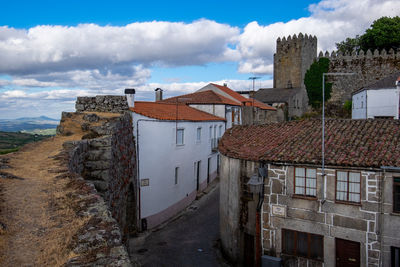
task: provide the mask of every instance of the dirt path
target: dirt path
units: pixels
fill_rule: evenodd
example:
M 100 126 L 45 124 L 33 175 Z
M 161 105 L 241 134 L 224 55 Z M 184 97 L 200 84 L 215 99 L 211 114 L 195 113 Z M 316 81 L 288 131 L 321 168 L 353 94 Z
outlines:
M 79 221 L 68 202 L 68 191 L 66 185 L 70 179 L 56 178 L 66 166 L 60 166 L 61 162 L 54 157 L 61 151 L 62 145 L 65 141 L 76 139 L 76 137 L 56 137 L 24 147 L 20 152 L 8 155 L 10 168 L 0 170 L 3 174 L 0 178 L 0 266 L 58 266 L 65 263 L 66 259 L 72 256 L 67 247 L 71 237 L 83 222 Z M 8 178 L 4 178 L 4 172 L 12 175 Z

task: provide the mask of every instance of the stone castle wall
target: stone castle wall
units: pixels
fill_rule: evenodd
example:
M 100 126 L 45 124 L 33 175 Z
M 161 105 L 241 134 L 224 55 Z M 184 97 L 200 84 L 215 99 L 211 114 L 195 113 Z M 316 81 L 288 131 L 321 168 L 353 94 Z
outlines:
M 362 50 L 359 54 L 353 53 L 352 55 L 333 52 L 330 54 L 327 52 L 323 53 L 319 52 L 319 58 L 324 57 L 328 58 L 330 62 L 329 72 L 338 73 L 355 73 L 355 75 L 347 76 L 328 76 L 328 81 L 333 83 L 332 90 L 331 101 L 337 101 L 344 102 L 351 99 L 351 93 L 354 91 L 383 78 L 393 73 L 400 71 L 400 51 L 395 52 L 392 48 L 390 51 L 383 50 L 381 51 L 376 50 L 372 53 L 369 49 L 365 54 Z
M 86 111 L 99 112 L 124 113 L 123 112 L 129 109 L 126 97 L 125 96 L 103 95 L 99 95 L 94 97 L 78 97 L 76 103 L 75 107 L 77 112 L 82 112 Z
M 290 81 L 293 88 L 304 87 L 304 76 L 309 67 L 313 62 L 317 54 L 317 38 L 312 36 L 304 35 L 301 32 L 298 36 L 294 35 L 287 38 L 283 37 L 282 41 L 279 37 L 277 40 L 276 53 L 274 56 L 274 88 L 288 88 L 288 81 Z
M 130 113 L 126 113 L 120 116 L 108 118 L 102 118 L 95 114 L 87 114 L 81 115 L 85 123 L 82 124 L 82 128 L 88 133 L 83 136 L 83 140 L 70 142 L 63 145 L 70 153 L 69 170 L 80 175 L 86 180 L 93 184 L 97 191 L 103 198 L 108 207 L 112 215 L 118 222 L 123 232 L 123 238 L 127 239 L 129 235 L 135 232 L 138 222 L 137 213 L 138 209 L 137 192 L 135 146 L 133 134 L 132 119 Z M 74 113 L 63 113 L 64 120 L 69 116 L 73 116 Z M 97 125 L 89 125 L 92 123 Z

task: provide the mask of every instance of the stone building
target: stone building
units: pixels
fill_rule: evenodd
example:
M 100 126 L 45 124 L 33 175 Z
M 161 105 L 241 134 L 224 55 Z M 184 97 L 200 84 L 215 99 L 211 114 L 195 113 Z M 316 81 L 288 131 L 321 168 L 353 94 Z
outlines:
M 321 157 L 321 120 L 316 120 L 280 123 L 258 126 L 236 126 L 226 132 L 219 145 L 221 156 L 220 189 L 220 225 L 222 250 L 231 260 L 244 265 L 258 265 L 260 260 L 272 262 L 282 261 L 284 266 L 399 266 L 400 246 L 400 154 L 400 123 L 396 120 L 326 120 L 325 160 L 323 165 Z M 259 194 L 251 192 L 249 181 L 260 180 L 261 189 Z
M 300 116 L 308 109 L 308 99 L 304 83 L 304 77 L 306 72 L 317 56 L 317 38 L 310 35 L 300 33 L 298 36 L 294 35 L 287 38 L 277 38 L 276 51 L 274 55 L 274 71 L 273 88 L 261 88 L 256 92 L 254 97 L 261 102 L 276 106 L 281 106 L 283 111 L 280 121 Z

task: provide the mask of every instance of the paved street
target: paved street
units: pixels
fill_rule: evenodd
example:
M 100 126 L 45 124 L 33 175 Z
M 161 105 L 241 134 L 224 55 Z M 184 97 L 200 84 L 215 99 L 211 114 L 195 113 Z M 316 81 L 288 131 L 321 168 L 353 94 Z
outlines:
M 136 257 L 143 266 L 229 266 L 221 258 L 216 246 L 219 235 L 219 184 L 217 186 L 198 200 L 193 203 L 185 212 L 160 229 L 149 234 L 141 245 L 133 245 L 139 240 L 131 240 L 131 248 L 130 255 Z

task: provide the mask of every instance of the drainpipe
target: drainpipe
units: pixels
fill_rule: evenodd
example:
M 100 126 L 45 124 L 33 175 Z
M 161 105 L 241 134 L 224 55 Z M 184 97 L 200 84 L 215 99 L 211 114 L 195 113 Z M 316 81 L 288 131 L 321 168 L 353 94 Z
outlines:
M 261 267 L 261 259 L 262 251 L 261 242 L 262 238 L 261 233 L 261 226 L 262 228 L 261 221 L 261 211 L 264 199 L 264 194 L 265 178 L 268 177 L 268 168 L 265 175 L 266 176 L 262 176 L 262 180 L 263 180 L 261 192 L 259 194 L 258 202 L 256 210 L 256 257 L 255 266 L 259 267 L 260 265 Z M 262 166 L 264 164 L 260 163 L 261 167 Z

